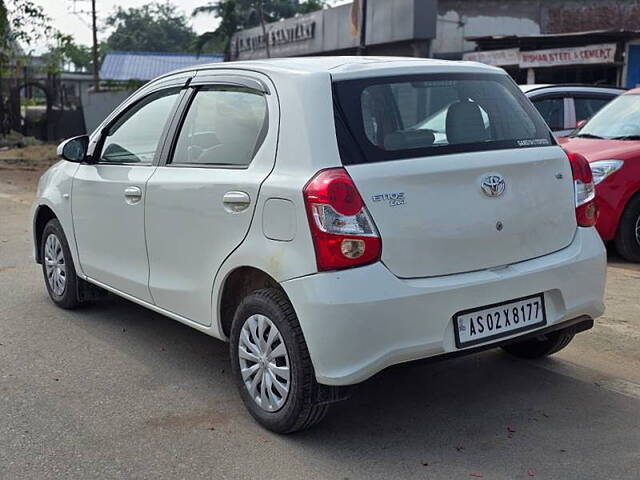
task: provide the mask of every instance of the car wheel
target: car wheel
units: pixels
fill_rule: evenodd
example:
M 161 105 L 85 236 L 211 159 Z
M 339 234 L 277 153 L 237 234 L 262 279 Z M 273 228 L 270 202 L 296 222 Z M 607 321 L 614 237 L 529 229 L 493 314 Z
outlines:
M 636 262 L 640 262 L 640 195 L 636 195 L 629 202 L 625 208 L 621 218 L 620 223 L 615 241 L 616 248 L 619 254 L 628 261 Z
M 313 398 L 318 386 L 305 341 L 293 307 L 283 291 L 273 288 L 268 288 L 253 292 L 242 301 L 235 314 L 230 335 L 230 350 L 233 373 L 243 402 L 254 418 L 266 428 L 277 433 L 290 433 L 309 428 L 323 419 L 327 412 L 329 405 L 316 403 Z
M 77 307 L 80 303 L 78 296 L 78 279 L 66 237 L 58 220 L 54 218 L 48 222 L 44 228 L 41 241 L 42 268 L 46 287 L 53 302 L 61 308 L 70 309 Z
M 502 347 L 505 351 L 512 355 L 520 358 L 533 359 L 539 358 L 551 355 L 566 347 L 571 341 L 575 335 L 574 330 L 570 328 L 546 334 L 540 337 L 509 344 Z

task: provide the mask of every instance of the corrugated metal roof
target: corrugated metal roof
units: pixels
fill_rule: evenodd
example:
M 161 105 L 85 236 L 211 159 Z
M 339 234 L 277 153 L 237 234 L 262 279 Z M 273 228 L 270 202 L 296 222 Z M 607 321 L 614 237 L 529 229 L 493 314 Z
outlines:
M 522 36 L 513 35 L 501 36 L 473 36 L 465 37 L 466 40 L 476 42 L 481 50 L 489 50 L 511 48 L 519 48 L 523 50 L 529 50 L 562 47 L 583 46 L 587 44 L 595 45 L 594 44 L 610 42 L 624 41 L 640 37 L 640 31 L 622 30 L 593 30 L 595 31 L 575 32 L 552 34 L 524 35 Z
M 215 54 L 203 54 L 198 56 L 192 53 L 147 52 L 141 51 L 108 51 L 104 59 L 100 71 L 100 79 L 105 80 L 117 80 L 121 81 L 134 80 L 150 80 L 168 72 L 178 69 L 196 65 L 223 61 L 223 55 Z

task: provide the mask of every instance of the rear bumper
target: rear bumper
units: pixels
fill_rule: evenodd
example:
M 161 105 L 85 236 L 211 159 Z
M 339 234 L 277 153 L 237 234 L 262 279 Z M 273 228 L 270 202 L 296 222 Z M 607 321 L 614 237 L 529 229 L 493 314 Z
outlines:
M 396 277 L 381 263 L 344 271 L 323 273 L 291 280 L 282 284 L 297 313 L 319 384 L 348 385 L 361 382 L 383 369 L 394 364 L 437 356 L 468 353 L 530 334 L 531 330 L 474 347 L 458 349 L 455 343 L 452 316 L 459 311 L 505 301 L 544 291 L 548 323 L 534 332 L 549 329 L 579 318 L 594 319 L 604 312 L 603 300 L 606 270 L 606 257 L 604 247 L 595 229 L 579 228 L 571 246 L 556 253 L 496 270 L 488 270 L 441 277 L 404 280 Z

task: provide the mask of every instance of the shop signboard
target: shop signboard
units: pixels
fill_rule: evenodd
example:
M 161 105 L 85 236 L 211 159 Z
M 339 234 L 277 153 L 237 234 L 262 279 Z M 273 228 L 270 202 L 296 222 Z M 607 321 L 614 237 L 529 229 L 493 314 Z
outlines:
M 552 67 L 559 66 L 581 64 L 599 64 L 614 63 L 617 44 L 613 43 L 605 44 L 566 48 L 560 48 L 532 51 L 524 51 L 520 52 L 520 67 L 524 69 L 529 68 Z
M 512 49 L 510 49 L 487 51 L 481 51 L 465 53 L 462 60 L 478 62 L 494 66 L 503 66 L 518 65 L 520 62 L 520 51 L 517 47 Z

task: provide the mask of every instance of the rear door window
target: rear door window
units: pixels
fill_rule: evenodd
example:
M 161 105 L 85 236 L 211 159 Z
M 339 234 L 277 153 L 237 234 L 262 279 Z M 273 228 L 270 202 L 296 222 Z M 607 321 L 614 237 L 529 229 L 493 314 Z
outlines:
M 553 141 L 547 126 L 517 87 L 507 76 L 498 74 L 434 74 L 349 80 L 334 82 L 334 100 L 338 138 L 343 164 L 360 163 L 471 151 L 551 145 Z
M 576 121 L 579 122 L 590 118 L 614 98 L 614 97 L 609 98 L 603 97 L 584 97 L 575 97 L 574 101 L 576 117 Z
M 172 160 L 173 164 L 232 166 L 241 167 L 248 166 L 265 138 L 268 125 L 267 105 L 263 93 L 241 87 L 225 86 L 206 87 L 198 91 L 193 99 L 185 118 L 179 134 Z
M 565 112 L 564 109 L 564 97 L 551 97 L 549 98 L 544 98 L 535 100 L 532 102 L 552 131 L 562 130 L 565 128 L 564 121 Z

